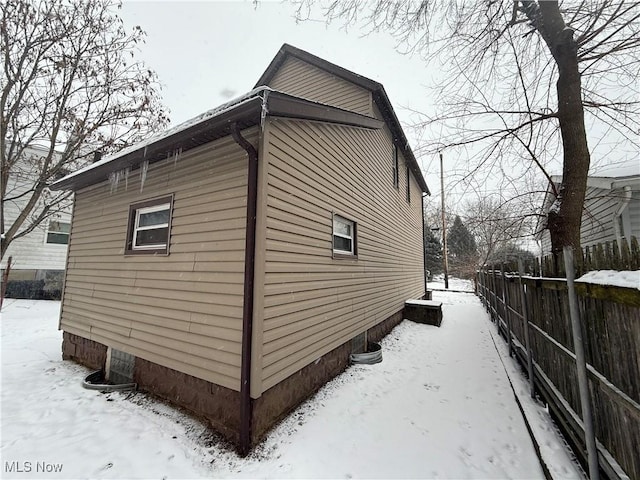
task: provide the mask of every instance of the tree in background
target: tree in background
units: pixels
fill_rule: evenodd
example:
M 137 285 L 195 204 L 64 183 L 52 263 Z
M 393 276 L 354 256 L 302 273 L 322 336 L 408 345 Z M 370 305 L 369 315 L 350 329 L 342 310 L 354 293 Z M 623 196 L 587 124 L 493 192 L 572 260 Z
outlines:
M 510 245 L 515 245 L 524 238 L 530 237 L 534 232 L 537 215 L 529 212 L 528 206 L 514 200 L 506 201 L 497 197 L 488 197 L 480 197 L 474 201 L 466 202 L 464 209 L 465 224 L 476 240 L 478 252 L 478 265 L 484 265 L 498 251 L 503 249 Z
M 340 18 L 349 25 L 364 21 L 369 31 L 384 29 L 392 33 L 406 52 L 418 52 L 431 59 L 439 55 L 448 77 L 442 80 L 435 116 L 422 115 L 421 125 L 435 127 L 447 141 L 433 141 L 428 152 L 454 146 L 478 145 L 477 161 L 470 167 L 467 175 L 491 175 L 511 184 L 537 168 L 549 179 L 548 166 L 557 158 L 562 158 L 563 182 L 557 194 L 558 206 L 549 216 L 547 222 L 554 253 L 568 245 L 580 248 L 580 226 L 591 154 L 587 141 L 587 124 L 594 133 L 596 125 L 604 128 L 596 142 L 617 136 L 630 153 L 638 149 L 637 135 L 640 112 L 637 78 L 640 57 L 640 5 L 622 0 L 591 0 L 576 2 L 518 0 L 512 1 L 360 0 L 298 0 L 298 19 L 308 18 L 313 6 L 318 3 L 325 6 L 324 17 L 328 21 Z
M 478 265 L 477 245 L 473 236 L 469 230 L 462 221 L 456 214 L 454 221 L 447 234 L 447 238 L 450 270 L 453 275 L 462 278 L 472 278 Z
M 429 271 L 431 275 L 438 274 L 443 272 L 443 251 L 441 242 L 432 229 L 427 224 L 425 227 L 425 269 Z
M 1 189 L 0 224 L 2 233 L 0 253 L 1 259 L 13 241 L 31 232 L 45 220 L 64 210 L 69 204 L 69 192 L 53 193 L 46 188 L 51 182 L 92 161 L 96 152 L 107 153 L 118 150 L 143 138 L 167 125 L 168 119 L 160 100 L 157 75 L 135 59 L 137 45 L 144 40 L 144 32 L 137 26 L 131 34 L 126 32 L 115 10 L 120 6 L 110 0 L 96 0 L 88 2 L 69 2 L 62 0 L 7 0 L 3 2 L 0 22 L 0 52 L 2 66 L 0 72 L 0 162 Z M 19 208 L 19 215 L 10 221 L 4 215 L 10 203 Z
M 532 267 L 536 259 L 535 255 L 531 252 L 520 247 L 513 243 L 507 243 L 502 245 L 490 254 L 485 263 L 489 265 L 498 265 L 503 264 L 507 265 L 513 269 L 517 268 L 517 261 L 521 259 L 525 266 Z

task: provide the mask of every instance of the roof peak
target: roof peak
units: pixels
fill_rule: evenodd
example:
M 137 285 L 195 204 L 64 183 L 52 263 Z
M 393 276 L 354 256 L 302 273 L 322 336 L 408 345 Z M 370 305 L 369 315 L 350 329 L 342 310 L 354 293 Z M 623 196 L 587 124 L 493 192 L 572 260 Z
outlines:
M 393 135 L 394 143 L 408 160 L 412 170 L 423 192 L 430 194 L 428 187 L 414 154 L 410 147 L 401 125 L 382 84 L 326 60 L 289 44 L 284 43 L 257 82 L 256 86 L 269 84 L 288 57 L 293 57 L 299 59 L 336 77 L 351 83 L 371 92 L 373 100 L 377 105 Z
M 384 91 L 382 84 L 369 78 L 354 72 L 313 54 L 285 42 L 279 50 L 255 85 L 256 87 L 260 85 L 266 85 L 273 77 L 287 57 L 291 56 L 299 59 L 328 72 L 338 77 L 356 84 L 361 87 L 371 91 Z

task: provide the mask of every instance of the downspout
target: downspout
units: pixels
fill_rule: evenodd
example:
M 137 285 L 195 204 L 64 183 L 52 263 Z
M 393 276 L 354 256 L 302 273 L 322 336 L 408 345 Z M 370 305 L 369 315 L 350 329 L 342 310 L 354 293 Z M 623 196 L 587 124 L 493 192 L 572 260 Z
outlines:
M 424 287 L 424 298 L 428 298 L 427 295 L 427 285 L 426 252 L 426 246 L 425 229 L 424 206 L 424 199 L 425 195 L 424 192 L 421 196 L 421 206 L 422 228 L 422 235 L 423 243 L 422 247 L 423 253 L 423 265 Z
M 243 305 L 240 393 L 240 454 L 245 457 L 249 452 L 251 445 L 251 427 L 252 407 L 250 395 L 251 352 L 254 300 L 254 268 L 256 237 L 256 223 L 258 176 L 258 151 L 241 134 L 238 126 L 235 121 L 231 126 L 231 134 L 233 138 L 248 154 L 248 176 L 245 244 L 245 259 Z
M 631 187 L 628 185 L 624 187 L 624 195 L 619 204 L 614 214 L 613 219 L 615 236 L 618 243 L 618 248 L 622 248 L 621 242 L 624 232 L 621 231 L 619 218 L 622 214 L 624 210 L 630 202 L 632 194 Z

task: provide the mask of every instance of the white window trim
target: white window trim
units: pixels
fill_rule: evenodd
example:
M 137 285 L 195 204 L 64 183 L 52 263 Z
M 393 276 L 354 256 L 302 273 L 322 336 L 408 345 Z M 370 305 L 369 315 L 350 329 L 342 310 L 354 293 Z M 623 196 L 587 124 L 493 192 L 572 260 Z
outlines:
M 152 230 L 169 227 L 169 222 L 158 224 L 144 226 L 140 227 L 139 222 L 140 217 L 142 214 L 151 213 L 159 211 L 168 210 L 171 216 L 171 202 L 167 202 L 163 204 L 140 208 L 135 210 L 135 214 L 136 214 L 132 238 L 132 243 L 131 248 L 134 250 L 142 250 L 166 248 L 167 242 L 145 245 L 137 245 L 137 237 L 139 231 Z
M 332 248 L 334 254 L 344 255 L 355 256 L 356 248 L 356 222 L 340 215 L 334 213 L 332 216 Z M 341 234 L 336 232 L 334 225 L 336 219 L 350 225 L 351 236 Z M 335 248 L 334 237 L 339 237 L 349 239 L 351 242 L 351 250 L 344 250 Z

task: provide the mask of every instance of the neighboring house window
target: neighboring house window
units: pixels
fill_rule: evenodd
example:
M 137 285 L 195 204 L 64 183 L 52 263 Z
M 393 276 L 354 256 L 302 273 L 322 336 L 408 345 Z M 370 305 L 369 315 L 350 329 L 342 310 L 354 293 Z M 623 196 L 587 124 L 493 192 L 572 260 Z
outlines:
M 355 256 L 357 254 L 356 235 L 356 223 L 338 215 L 334 214 L 333 217 L 333 250 L 334 254 Z
M 56 221 L 50 221 L 47 232 L 46 243 L 49 244 L 62 244 L 67 245 L 69 241 L 70 225 L 69 223 Z
M 406 199 L 410 204 L 411 196 L 410 194 L 411 192 L 410 170 L 408 164 L 406 167 Z
M 167 196 L 161 198 L 150 200 L 136 204 L 130 206 L 126 251 L 127 254 L 147 254 L 158 253 L 169 254 L 169 244 L 173 196 Z
M 396 190 L 399 186 L 399 168 L 398 151 L 397 146 L 393 145 L 393 183 Z

